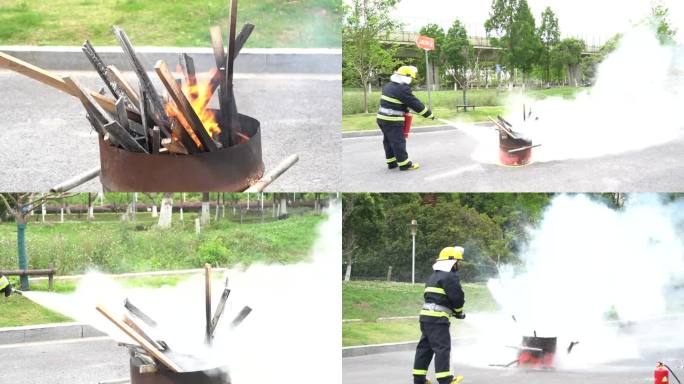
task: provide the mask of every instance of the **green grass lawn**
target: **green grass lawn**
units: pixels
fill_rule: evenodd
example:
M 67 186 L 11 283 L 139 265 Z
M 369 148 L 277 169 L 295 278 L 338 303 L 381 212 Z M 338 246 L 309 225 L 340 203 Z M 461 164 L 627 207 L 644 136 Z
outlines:
M 343 346 L 373 344 L 416 340 L 421 335 L 417 319 L 394 321 L 374 321 L 381 317 L 416 316 L 423 302 L 424 284 L 418 284 L 414 285 L 406 283 L 360 281 L 351 281 L 343 284 L 343 319 L 362 319 L 362 322 L 342 323 Z M 497 306 L 484 284 L 462 284 L 466 299 L 465 312 L 486 312 L 496 310 Z M 452 325 L 452 332 L 454 336 L 466 336 L 469 332 L 468 326 L 464 323 L 453 320 Z
M 0 327 L 8 327 L 65 322 L 69 322 L 74 320 L 60 314 L 47 309 L 19 295 L 12 295 L 8 298 L 0 297 L 0 310 L 3 314 L 0 317 Z
M 118 45 L 111 32 L 111 25 L 117 25 L 125 29 L 135 46 L 198 46 L 209 47 L 211 43 L 209 32 L 210 26 L 219 25 L 227 32 L 229 9 L 229 0 L 67 0 L 56 1 L 34 0 L 0 0 L 0 45 L 81 45 L 86 38 L 96 45 Z M 239 2 L 238 31 L 242 24 L 247 22 L 257 25 L 246 47 L 316 47 L 341 48 L 341 35 L 339 9 L 342 0 L 303 0 L 293 1 L 271 0 L 252 0 Z
M 434 114 L 439 118 L 455 122 L 479 122 L 488 121 L 487 116 L 493 117 L 505 113 L 505 108 L 500 106 L 492 107 L 480 107 L 467 112 L 451 110 L 444 108 L 438 107 L 434 109 Z M 376 113 L 371 113 L 367 114 L 363 114 L 343 115 L 342 122 L 343 132 L 358 131 L 377 130 L 378 128 L 376 121 Z M 437 120 L 426 119 L 418 115 L 413 115 L 412 127 L 440 126 L 445 124 Z
M 171 275 L 169 276 L 151 276 L 129 277 L 117 279 L 123 288 L 159 288 L 163 286 L 175 286 L 180 282 L 189 278 L 190 275 Z M 60 293 L 71 293 L 75 291 L 79 284 L 79 280 L 72 279 L 66 280 L 56 279 L 53 285 L 53 292 Z M 32 280 L 29 284 L 32 291 L 49 291 L 48 280 Z M 12 283 L 17 287 L 19 286 L 18 282 L 18 278 L 12 278 Z M 217 280 L 222 279 L 222 274 L 216 274 L 212 277 Z
M 273 222 L 241 224 L 226 220 L 220 221 L 204 228 L 199 236 L 195 235 L 193 222 L 176 223 L 172 229 L 163 231 L 142 223 L 98 222 L 69 222 L 61 224 L 28 224 L 26 232 L 26 242 L 29 265 L 31 269 L 46 268 L 51 262 L 60 274 L 78 274 L 94 268 L 107 273 L 139 272 L 159 270 L 170 270 L 202 267 L 206 263 L 218 266 L 248 265 L 258 261 L 269 263 L 294 263 L 306 258 L 315 240 L 317 226 L 325 216 L 306 215 Z M 13 223 L 0 224 L 0 268 L 15 269 L 17 264 L 16 227 Z

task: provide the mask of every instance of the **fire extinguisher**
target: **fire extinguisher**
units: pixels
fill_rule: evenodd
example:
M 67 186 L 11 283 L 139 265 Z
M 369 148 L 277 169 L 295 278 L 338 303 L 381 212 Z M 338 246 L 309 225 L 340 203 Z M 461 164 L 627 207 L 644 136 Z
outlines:
M 680 380 L 678 378 L 675 374 L 671 369 L 671 368 L 662 362 L 659 362 L 654 372 L 654 384 L 662 384 L 669 383 L 669 373 L 671 373 L 678 383 L 681 384 Z
M 408 138 L 410 131 L 412 123 L 412 115 L 409 113 L 405 113 L 404 118 L 404 126 L 403 133 L 405 138 Z

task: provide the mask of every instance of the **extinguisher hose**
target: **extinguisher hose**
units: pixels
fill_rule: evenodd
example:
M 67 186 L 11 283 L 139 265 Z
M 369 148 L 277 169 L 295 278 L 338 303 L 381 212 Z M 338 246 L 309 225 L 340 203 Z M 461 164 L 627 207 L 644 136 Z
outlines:
M 672 369 L 667 365 L 663 363 L 663 367 L 664 366 L 671 372 L 673 376 L 679 384 L 681 384 L 681 382 L 676 375 Z

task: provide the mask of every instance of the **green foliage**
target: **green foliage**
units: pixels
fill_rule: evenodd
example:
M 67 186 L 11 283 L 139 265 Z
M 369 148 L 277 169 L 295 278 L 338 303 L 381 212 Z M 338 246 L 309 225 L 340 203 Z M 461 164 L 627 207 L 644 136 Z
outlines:
M 352 0 L 350 5 L 343 5 L 344 15 L 342 25 L 343 55 L 342 59 L 343 69 L 343 78 L 348 79 L 358 79 L 358 83 L 363 87 L 365 97 L 369 82 L 376 78 L 379 74 L 389 72 L 396 66 L 395 55 L 396 48 L 388 47 L 380 42 L 380 38 L 396 30 L 400 26 L 389 17 L 390 12 L 400 0 Z M 364 111 L 368 113 L 367 98 L 364 98 Z
M 549 83 L 550 77 L 551 58 L 550 56 L 552 48 L 560 42 L 560 32 L 558 19 L 553 11 L 549 6 L 543 12 L 541 25 L 538 32 L 540 40 L 542 44 L 542 48 L 540 56 L 540 62 L 544 70 L 544 80 Z
M 530 10 L 526 0 L 493 0 L 490 17 L 485 23 L 485 28 L 493 45 L 501 47 L 503 51 L 501 58 L 502 63 L 510 68 L 517 68 L 526 73 L 530 71 L 538 59 L 542 44 L 535 26 L 535 20 Z M 499 37 L 491 37 L 492 31 Z
M 669 17 L 669 9 L 662 5 L 658 5 L 652 8 L 651 15 L 649 22 L 654 29 L 661 44 L 668 45 L 675 45 L 675 37 L 677 33 L 677 29 L 672 26 Z
M 388 266 L 392 265 L 392 280 L 411 281 L 411 247 L 410 222 L 415 218 L 418 222 L 418 233 L 416 237 L 416 276 L 421 281 L 431 273 L 431 264 L 443 247 L 457 244 L 465 247 L 466 253 L 461 275 L 467 281 L 478 281 L 497 274 L 498 264 L 517 262 L 517 253 L 526 240 L 526 228 L 539 222 L 543 210 L 550 201 L 551 195 L 541 194 L 365 194 L 365 204 L 376 204 L 375 210 L 380 210 L 382 215 L 364 206 L 365 215 L 356 215 L 352 209 L 343 218 L 343 231 L 354 230 L 366 226 L 367 230 L 355 232 L 354 244 L 362 242 L 364 236 L 368 236 L 367 245 L 356 250 L 353 260 L 355 276 L 379 277 L 386 276 Z M 384 217 L 385 227 L 370 225 L 367 217 L 369 211 L 375 212 L 372 217 Z M 349 239 L 345 235 L 342 248 L 349 248 Z M 345 195 L 348 202 L 353 196 Z
M 443 58 L 445 71 L 449 75 L 464 88 L 467 82 L 467 72 L 469 69 L 469 62 L 474 52 L 464 25 L 459 20 L 455 20 L 444 38 Z
M 348 268 L 359 260 L 369 259 L 373 256 L 381 256 L 374 253 L 378 246 L 381 248 L 384 242 L 382 238 L 375 235 L 384 232 L 385 225 L 382 201 L 378 199 L 378 195 L 367 193 L 360 193 L 356 194 L 343 194 L 343 258 Z

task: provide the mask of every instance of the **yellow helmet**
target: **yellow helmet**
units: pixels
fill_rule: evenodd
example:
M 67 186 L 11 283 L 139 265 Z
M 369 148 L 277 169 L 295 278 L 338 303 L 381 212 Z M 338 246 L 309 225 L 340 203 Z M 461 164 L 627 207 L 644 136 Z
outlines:
M 409 76 L 415 79 L 417 75 L 418 71 L 418 69 L 414 66 L 402 66 L 394 73 L 405 76 Z
M 437 261 L 446 260 L 462 260 L 463 258 L 464 248 L 459 246 L 452 247 L 446 247 L 442 249 L 438 257 Z

